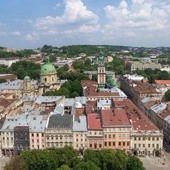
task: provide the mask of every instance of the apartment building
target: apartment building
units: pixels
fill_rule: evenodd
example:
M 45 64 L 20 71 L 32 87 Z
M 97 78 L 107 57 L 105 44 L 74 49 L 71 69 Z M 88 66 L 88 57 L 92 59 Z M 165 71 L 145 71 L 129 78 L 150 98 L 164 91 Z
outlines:
M 87 126 L 87 120 L 85 115 L 79 115 L 81 116 L 76 116 L 74 117 L 73 126 L 73 145 L 74 149 L 78 150 L 82 150 L 87 149 L 87 133 L 88 135 Z
M 162 69 L 161 64 L 152 62 L 142 62 L 134 61 L 130 61 L 126 63 L 126 66 L 127 70 L 131 71 L 131 72 L 138 69 L 139 70 L 144 70 L 149 68 L 154 70 L 157 69 L 161 69 L 161 67 Z
M 160 154 L 162 153 L 163 145 L 163 134 L 161 130 L 150 120 L 147 117 L 141 110 L 139 110 L 137 106 L 132 103 L 129 99 L 128 99 L 124 101 L 124 102 L 126 106 L 125 107 L 127 114 L 132 126 L 132 130 L 130 135 L 131 139 L 131 145 L 130 143 L 131 149 L 131 150 L 134 154 L 141 155 L 154 155 L 159 153 Z
M 126 113 L 125 109 L 121 108 L 113 108 L 115 109 L 103 110 L 101 111 L 102 119 L 102 123 L 104 139 L 104 148 L 107 149 L 121 149 L 127 151 L 125 152 L 129 152 L 130 148 L 130 139 L 131 125 L 130 121 L 127 116 Z
M 101 118 L 99 114 L 97 113 L 89 113 L 87 116 L 88 126 L 87 143 L 88 148 L 96 150 L 104 148 L 103 147 L 103 129 L 101 125 Z
M 72 130 L 73 122 L 73 115 L 65 115 L 55 114 L 50 116 L 48 121 L 47 126 L 45 130 L 45 134 L 46 142 L 45 140 L 46 146 L 45 144 L 46 148 L 58 147 L 56 148 L 58 148 L 66 146 L 73 146 L 73 134 Z

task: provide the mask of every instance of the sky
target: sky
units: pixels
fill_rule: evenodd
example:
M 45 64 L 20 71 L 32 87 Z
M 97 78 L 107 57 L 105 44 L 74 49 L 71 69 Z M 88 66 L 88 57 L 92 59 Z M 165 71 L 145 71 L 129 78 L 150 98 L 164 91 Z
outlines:
M 100 45 L 123 45 L 139 47 L 142 46 L 147 47 L 170 46 L 170 0 L 0 0 L 0 46 L 11 48 L 23 49 L 36 48 L 41 47 L 46 44 L 59 47 L 66 45 L 81 45 L 85 44 Z

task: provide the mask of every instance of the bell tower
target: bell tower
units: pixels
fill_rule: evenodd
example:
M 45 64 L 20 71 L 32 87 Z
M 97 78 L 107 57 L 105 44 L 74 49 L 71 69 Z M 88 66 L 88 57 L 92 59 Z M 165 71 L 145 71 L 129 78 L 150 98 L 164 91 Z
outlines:
M 98 58 L 98 65 L 97 76 L 97 80 L 99 88 L 103 88 L 105 86 L 106 82 L 106 71 L 104 63 L 104 57 L 102 52 L 101 50 Z

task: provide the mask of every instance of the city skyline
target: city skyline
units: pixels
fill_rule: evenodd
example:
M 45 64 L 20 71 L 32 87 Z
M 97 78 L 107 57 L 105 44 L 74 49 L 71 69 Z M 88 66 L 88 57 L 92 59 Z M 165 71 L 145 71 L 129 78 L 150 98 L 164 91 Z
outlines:
M 26 48 L 36 48 L 45 44 L 57 46 L 80 44 L 85 44 L 100 45 L 104 44 L 109 45 L 117 45 L 140 46 L 150 47 L 163 46 L 170 46 L 170 40 L 169 38 L 170 34 L 168 31 L 170 27 L 170 2 L 167 0 L 162 1 L 160 0 L 113 0 L 98 0 L 96 5 L 96 0 L 45 0 L 32 0 L 26 1 L 16 0 L 10 1 L 8 0 L 4 1 L 0 0 L 0 9 L 1 13 L 0 18 L 0 46 L 19 49 Z

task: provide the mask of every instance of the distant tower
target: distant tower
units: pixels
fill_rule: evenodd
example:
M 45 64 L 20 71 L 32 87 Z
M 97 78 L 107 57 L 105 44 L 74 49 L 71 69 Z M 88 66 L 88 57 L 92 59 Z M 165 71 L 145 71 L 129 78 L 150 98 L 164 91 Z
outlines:
M 103 88 L 105 86 L 106 82 L 106 72 L 104 62 L 104 57 L 102 52 L 101 50 L 98 58 L 98 68 L 97 75 L 98 73 L 97 78 L 99 88 Z
M 40 83 L 45 85 L 49 86 L 56 83 L 57 81 L 57 73 L 55 68 L 52 64 L 52 62 L 51 64 L 48 57 L 45 62 L 41 67 L 40 76 Z
M 32 91 L 33 90 L 35 90 L 30 88 L 32 88 L 31 85 L 31 80 L 29 76 L 25 76 L 23 83 L 23 88 L 22 93 L 23 91 L 23 96 L 30 96 Z
M 60 88 L 60 84 L 58 83 L 58 79 L 56 70 L 54 66 L 49 60 L 49 58 L 47 58 L 45 62 L 41 67 L 40 74 L 40 78 L 39 91 L 39 95 L 41 95 L 45 93 L 46 91 L 51 90 L 58 90 Z

